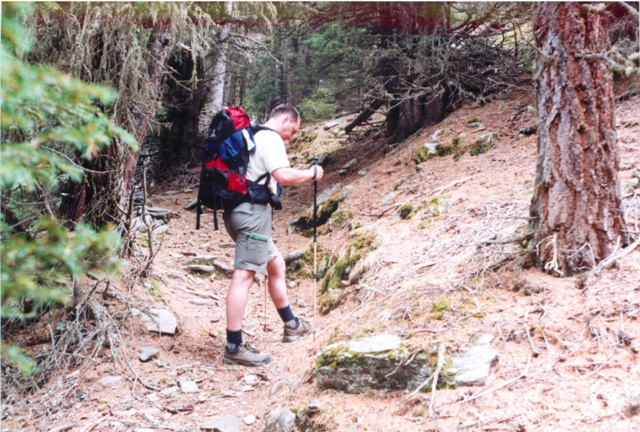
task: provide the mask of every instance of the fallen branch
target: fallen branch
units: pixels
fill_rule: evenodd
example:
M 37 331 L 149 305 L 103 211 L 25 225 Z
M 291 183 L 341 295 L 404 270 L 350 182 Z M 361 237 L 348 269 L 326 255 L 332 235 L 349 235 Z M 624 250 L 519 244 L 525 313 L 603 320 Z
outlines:
M 443 192 L 451 187 L 458 185 L 467 181 L 473 178 L 474 177 L 471 176 L 455 181 L 429 194 L 430 196 L 437 195 L 441 195 Z
M 590 276 L 596 275 L 614 262 L 625 256 L 631 252 L 640 245 L 640 235 L 632 244 L 625 248 L 621 249 L 618 254 L 618 248 L 615 248 L 613 253 L 608 257 L 599 263 L 599 264 L 587 273 Z

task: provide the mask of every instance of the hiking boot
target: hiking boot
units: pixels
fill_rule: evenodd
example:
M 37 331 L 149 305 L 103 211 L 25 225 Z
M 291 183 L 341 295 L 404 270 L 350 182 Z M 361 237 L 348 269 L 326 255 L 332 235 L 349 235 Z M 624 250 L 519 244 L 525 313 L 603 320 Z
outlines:
M 264 353 L 259 351 L 250 345 L 246 344 L 240 344 L 236 352 L 232 353 L 225 348 L 224 353 L 223 361 L 225 364 L 238 365 L 253 367 L 257 367 L 267 365 L 271 360 L 271 355 L 268 353 Z
M 286 325 L 284 327 L 284 333 L 283 342 L 292 342 L 302 337 L 315 331 L 314 326 L 310 322 L 300 318 L 298 318 L 299 322 L 297 328 L 291 328 Z

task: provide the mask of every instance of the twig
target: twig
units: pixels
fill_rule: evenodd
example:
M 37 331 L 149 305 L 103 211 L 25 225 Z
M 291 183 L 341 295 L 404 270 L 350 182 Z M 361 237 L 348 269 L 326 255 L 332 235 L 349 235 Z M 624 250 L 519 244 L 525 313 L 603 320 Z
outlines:
M 51 429 L 47 432 L 64 432 L 72 429 L 77 426 L 74 424 L 69 424 L 65 425 Z
M 474 177 L 470 176 L 456 181 L 455 181 L 441 188 L 430 194 L 429 193 L 430 196 L 437 195 L 441 195 L 445 190 L 449 188 L 465 182 Z

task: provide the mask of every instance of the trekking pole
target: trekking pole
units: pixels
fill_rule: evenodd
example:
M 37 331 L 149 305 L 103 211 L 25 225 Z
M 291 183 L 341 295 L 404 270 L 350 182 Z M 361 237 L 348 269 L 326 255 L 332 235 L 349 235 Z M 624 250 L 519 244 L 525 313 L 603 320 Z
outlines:
M 317 180 L 314 180 L 314 199 L 313 222 L 313 229 L 314 227 L 313 235 L 314 257 L 314 268 L 313 273 L 314 281 L 313 292 L 312 315 L 315 326 L 316 317 L 315 315 L 316 307 L 316 301 L 317 281 L 318 277 L 317 272 Z M 312 160 L 312 164 L 314 167 L 314 179 L 317 172 L 317 166 L 318 161 L 316 157 Z M 313 339 L 315 343 L 315 329 L 313 333 Z
M 264 285 L 264 324 L 263 329 L 266 333 L 267 329 L 267 298 L 268 280 L 268 276 L 269 275 L 265 276 Z

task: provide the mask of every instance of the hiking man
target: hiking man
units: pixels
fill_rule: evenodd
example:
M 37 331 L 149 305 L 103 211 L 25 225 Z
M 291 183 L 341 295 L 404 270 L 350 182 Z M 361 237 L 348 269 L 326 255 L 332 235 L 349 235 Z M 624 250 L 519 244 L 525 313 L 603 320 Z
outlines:
M 272 361 L 269 353 L 259 351 L 243 342 L 242 335 L 242 322 L 248 300 L 248 294 L 256 272 L 267 273 L 269 294 L 284 324 L 284 333 L 283 342 L 291 342 L 313 331 L 311 323 L 294 315 L 290 307 L 285 280 L 286 263 L 271 238 L 272 218 L 272 208 L 270 204 L 263 204 L 244 202 L 231 211 L 225 211 L 223 217 L 226 229 L 236 243 L 234 269 L 226 300 L 227 340 L 223 359 L 224 363 L 248 366 L 262 366 Z M 277 184 L 289 186 L 323 179 L 323 168 L 315 165 L 308 169 L 291 169 L 285 147 L 285 141 L 289 141 L 299 130 L 301 121 L 298 111 L 292 106 L 282 104 L 273 109 L 268 120 L 256 133 L 254 138 L 256 146 L 255 152 L 251 154 L 247 172 L 247 179 L 255 182 L 265 174 L 269 173 L 269 188 L 272 194 L 277 194 Z

